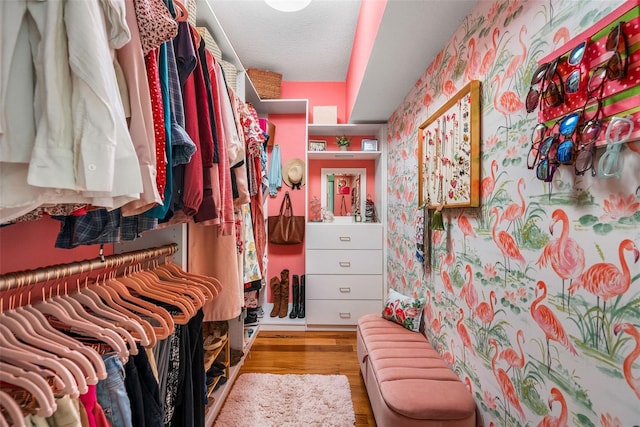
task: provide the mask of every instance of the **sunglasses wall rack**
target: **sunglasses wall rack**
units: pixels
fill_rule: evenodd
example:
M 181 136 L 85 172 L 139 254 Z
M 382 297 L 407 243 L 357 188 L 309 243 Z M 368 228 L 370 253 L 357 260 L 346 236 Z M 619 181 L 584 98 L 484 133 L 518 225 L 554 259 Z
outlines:
M 539 61 L 539 66 L 532 78 L 530 91 L 525 102 L 529 113 L 537 112 L 539 122 L 550 129 L 573 113 L 578 115 L 577 132 L 590 120 L 597 119 L 603 127 L 595 142 L 595 147 L 606 146 L 606 128 L 612 117 L 626 117 L 640 125 L 640 40 L 640 0 L 626 2 L 596 24 L 575 37 Z M 636 126 L 628 141 L 640 140 L 640 126 Z

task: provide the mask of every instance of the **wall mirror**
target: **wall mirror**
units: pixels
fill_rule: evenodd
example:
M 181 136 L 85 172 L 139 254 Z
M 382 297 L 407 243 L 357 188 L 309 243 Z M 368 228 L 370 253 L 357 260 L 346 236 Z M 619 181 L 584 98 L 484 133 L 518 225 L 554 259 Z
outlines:
M 364 219 L 366 196 L 366 168 L 321 168 L 321 192 L 322 196 L 321 203 L 322 208 L 332 212 L 337 221 L 353 221 L 357 215 Z

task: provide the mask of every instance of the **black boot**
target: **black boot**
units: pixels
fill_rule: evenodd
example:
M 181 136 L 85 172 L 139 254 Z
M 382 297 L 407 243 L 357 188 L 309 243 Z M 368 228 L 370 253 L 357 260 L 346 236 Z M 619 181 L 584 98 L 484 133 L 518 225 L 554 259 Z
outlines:
M 305 316 L 305 275 L 301 275 L 300 278 L 299 290 L 298 309 L 298 318 L 304 318 Z
M 299 294 L 299 276 L 294 274 L 292 277 L 292 289 L 293 297 L 292 295 L 293 300 L 291 313 L 290 313 L 288 318 L 293 319 L 297 318 L 299 314 L 298 312 L 299 308 L 298 304 Z

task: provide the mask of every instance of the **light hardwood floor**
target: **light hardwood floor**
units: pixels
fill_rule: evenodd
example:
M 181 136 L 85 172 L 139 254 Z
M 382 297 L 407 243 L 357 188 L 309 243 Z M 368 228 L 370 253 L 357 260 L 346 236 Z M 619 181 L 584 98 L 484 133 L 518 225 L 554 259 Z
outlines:
M 356 427 L 375 426 L 375 422 L 359 367 L 356 352 L 356 332 L 283 332 L 261 331 L 255 341 L 239 373 L 310 374 L 341 374 L 347 376 L 351 387 L 352 398 L 356 420 Z

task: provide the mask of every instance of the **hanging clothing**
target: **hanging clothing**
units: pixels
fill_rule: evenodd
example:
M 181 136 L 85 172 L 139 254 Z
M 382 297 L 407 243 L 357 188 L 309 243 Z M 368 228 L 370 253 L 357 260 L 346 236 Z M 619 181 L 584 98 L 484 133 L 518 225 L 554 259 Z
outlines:
M 281 161 L 280 148 L 278 144 L 273 145 L 271 160 L 269 171 L 269 192 L 270 196 L 275 197 L 277 194 L 277 190 L 282 187 L 282 168 Z
M 122 208 L 123 215 L 128 216 L 142 213 L 158 204 L 162 204 L 162 187 L 157 185 L 164 180 L 156 181 L 157 173 L 157 164 L 156 151 L 164 148 L 156 139 L 154 133 L 154 121 L 152 109 L 151 96 L 145 65 L 145 59 L 142 53 L 140 37 L 135 12 L 134 0 L 125 0 L 126 8 L 126 17 L 131 36 L 131 41 L 116 51 L 117 60 L 124 74 L 128 91 L 128 106 L 129 115 L 128 119 L 129 129 L 138 159 L 142 176 L 143 190 L 139 200 L 130 202 Z
M 25 214 L 43 205 L 65 203 L 88 203 L 113 209 L 139 198 L 142 191 L 142 181 L 139 163 L 127 126 L 114 64 L 112 59 L 113 51 L 129 41 L 130 33 L 125 18 L 125 0 L 112 0 L 103 2 L 2 2 L 3 36 L 7 41 L 3 49 L 2 94 L 5 123 L 1 146 L 13 150 L 4 153 L 0 170 L 0 222 L 6 222 Z M 31 110 L 14 122 L 13 111 L 22 113 L 27 104 Z M 30 153 L 27 159 L 19 158 L 24 148 Z M 35 74 L 15 74 L 35 68 Z M 23 125 L 24 129 L 16 132 L 12 129 Z M 22 19 L 28 13 L 35 19 Z M 39 47 L 32 51 L 31 42 Z M 37 52 L 37 57 L 31 58 L 31 52 Z
M 239 316 L 242 310 L 243 300 L 243 286 L 239 270 L 235 233 L 228 235 L 221 235 L 216 225 L 211 226 L 196 224 L 189 224 L 188 229 L 189 255 L 189 262 L 188 271 L 217 278 L 222 283 L 222 290 L 214 300 L 203 307 L 204 315 L 204 321 L 216 321 L 233 319 Z

